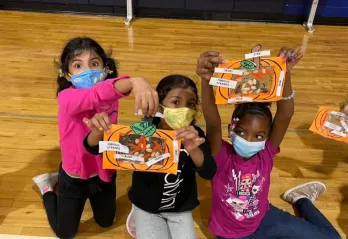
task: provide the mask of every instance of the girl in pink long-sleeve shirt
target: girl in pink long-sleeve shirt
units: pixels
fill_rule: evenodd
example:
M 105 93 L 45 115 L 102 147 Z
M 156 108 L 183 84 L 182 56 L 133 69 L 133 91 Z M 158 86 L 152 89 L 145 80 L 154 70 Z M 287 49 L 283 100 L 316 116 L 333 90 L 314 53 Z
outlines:
M 62 163 L 58 173 L 50 174 L 46 173 L 33 178 L 43 196 L 43 200 L 49 222 L 54 232 L 60 238 L 73 238 L 77 232 L 86 200 L 89 199 L 94 214 L 94 218 L 97 224 L 103 227 L 110 227 L 114 221 L 116 209 L 116 171 L 103 169 L 101 156 L 95 156 L 88 153 L 83 146 L 83 140 L 90 131 L 83 122 L 83 118 L 91 118 L 95 113 L 104 112 L 108 114 L 112 124 L 117 124 L 118 108 L 118 100 L 123 97 L 128 96 L 132 89 L 136 98 L 135 109 L 137 113 L 137 106 L 142 105 L 143 112 L 149 116 L 153 116 L 158 107 L 158 99 L 157 92 L 153 90 L 146 80 L 140 77 L 134 78 L 127 76 L 118 76 L 116 64 L 112 58 L 108 57 L 102 47 L 95 41 L 89 38 L 75 38 L 68 42 L 63 50 L 60 60 L 60 74 L 57 79 L 58 87 L 57 93 L 58 99 L 58 121 L 62 159 Z M 58 196 L 53 192 L 53 188 L 59 180 L 58 191 Z

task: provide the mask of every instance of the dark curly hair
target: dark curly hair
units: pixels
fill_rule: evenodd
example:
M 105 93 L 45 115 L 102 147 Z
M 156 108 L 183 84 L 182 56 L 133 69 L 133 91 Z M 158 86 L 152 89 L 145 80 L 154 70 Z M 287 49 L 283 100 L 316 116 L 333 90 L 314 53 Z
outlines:
M 65 46 L 61 55 L 60 60 L 58 64 L 61 71 L 65 75 L 69 73 L 69 63 L 74 57 L 79 55 L 87 51 L 93 51 L 103 60 L 104 67 L 108 67 L 111 72 L 110 75 L 108 72 L 106 79 L 115 78 L 118 76 L 117 65 L 115 61 L 111 56 L 111 53 L 107 55 L 102 47 L 94 40 L 90 38 L 86 37 L 78 37 L 70 40 Z M 58 88 L 56 94 L 57 95 L 62 91 L 72 86 L 72 83 L 63 76 L 59 74 L 57 80 Z

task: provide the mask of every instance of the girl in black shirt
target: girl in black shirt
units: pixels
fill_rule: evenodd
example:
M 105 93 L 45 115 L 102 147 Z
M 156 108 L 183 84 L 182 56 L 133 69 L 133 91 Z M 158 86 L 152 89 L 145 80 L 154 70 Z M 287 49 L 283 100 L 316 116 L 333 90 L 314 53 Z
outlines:
M 191 211 L 199 205 L 197 194 L 197 187 L 195 175 L 196 171 L 202 178 L 210 180 L 214 177 L 216 170 L 216 164 L 214 158 L 212 157 L 209 145 L 202 129 L 195 125 L 195 118 L 198 102 L 198 97 L 197 88 L 194 82 L 190 79 L 184 76 L 178 75 L 170 75 L 161 80 L 156 88 L 165 118 L 154 118 L 154 123 L 158 129 L 171 130 L 176 130 L 176 137 L 182 140 L 182 146 L 180 155 L 177 175 L 160 173 L 143 172 L 133 171 L 132 185 L 128 194 L 130 200 L 133 204 L 132 210 L 128 217 L 127 224 L 128 232 L 134 237 L 141 239 L 164 239 L 168 238 L 179 239 L 192 239 L 196 238 Z M 109 129 L 110 122 L 106 113 L 97 114 L 91 119 L 84 119 L 87 126 L 91 129 L 91 133 L 84 139 L 84 145 L 87 151 L 93 154 L 98 154 L 99 150 L 99 141 L 103 140 L 103 131 Z

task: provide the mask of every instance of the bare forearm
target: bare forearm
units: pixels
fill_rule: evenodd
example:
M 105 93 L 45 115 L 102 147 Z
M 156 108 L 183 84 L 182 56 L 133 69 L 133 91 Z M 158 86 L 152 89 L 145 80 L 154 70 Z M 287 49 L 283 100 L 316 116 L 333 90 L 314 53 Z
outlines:
M 221 120 L 217 106 L 215 103 L 215 98 L 213 88 L 209 83 L 208 81 L 204 80 L 202 80 L 202 107 L 204 116 L 207 126 L 221 127 Z
M 284 137 L 289 125 L 291 121 L 291 119 L 294 113 L 294 101 L 291 97 L 291 99 L 287 99 L 278 101 L 277 104 L 277 111 L 274 119 L 273 122 L 272 130 L 269 138 L 272 143 L 274 147 L 279 147 Z M 287 73 L 285 82 L 284 86 L 283 97 L 287 97 L 291 96 L 292 92 L 290 73 Z
M 211 148 L 211 154 L 215 157 L 220 150 L 222 141 L 221 120 L 218 109 L 215 103 L 215 99 L 214 92 L 212 86 L 210 86 L 208 82 L 202 79 L 202 107 L 204 116 L 206 123 L 206 131 L 207 139 L 209 140 Z
M 98 142 L 103 140 L 103 132 L 99 132 L 93 131 L 88 135 L 87 142 L 90 147 L 93 147 L 99 144 L 100 143 Z
M 193 150 L 189 152 L 188 152 L 196 168 L 201 168 L 203 164 L 204 160 L 204 155 L 201 149 L 199 148 L 197 148 Z
M 293 98 L 291 99 L 285 100 L 281 100 L 277 102 L 277 115 L 278 115 L 285 118 L 290 118 L 293 116 L 294 112 L 294 102 Z M 291 73 L 289 72 L 287 72 L 285 78 L 286 76 L 285 80 L 283 93 L 283 97 L 288 97 L 292 95 L 292 90 L 291 77 Z
M 117 89 L 120 93 L 125 94 L 129 92 L 133 89 L 133 86 L 137 79 L 140 79 L 140 77 L 130 77 L 132 78 L 120 79 L 122 80 L 117 80 L 114 84 L 115 89 Z

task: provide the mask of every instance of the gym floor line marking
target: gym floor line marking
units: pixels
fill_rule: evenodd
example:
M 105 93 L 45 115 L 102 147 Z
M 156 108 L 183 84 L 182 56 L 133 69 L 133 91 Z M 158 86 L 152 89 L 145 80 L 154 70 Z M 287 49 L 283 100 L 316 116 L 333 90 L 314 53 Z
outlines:
M 38 239 L 36 238 L 45 239 L 55 239 L 55 237 L 48 237 L 32 236 L 28 236 L 16 235 L 0 234 L 0 238 L 3 239 Z
M 0 117 L 10 117 L 17 118 L 36 119 L 48 119 L 52 120 L 53 119 L 57 119 L 57 116 L 45 115 L 27 114 L 18 114 L 4 113 L 0 113 Z M 298 129 L 288 128 L 288 132 L 310 133 L 313 133 L 307 129 Z M 134 123 L 134 120 L 123 120 L 119 119 L 118 122 L 120 124 L 124 124 L 128 125 Z M 199 124 L 196 125 L 202 128 L 205 128 L 205 125 Z M 226 129 L 227 125 L 228 124 L 222 124 Z

